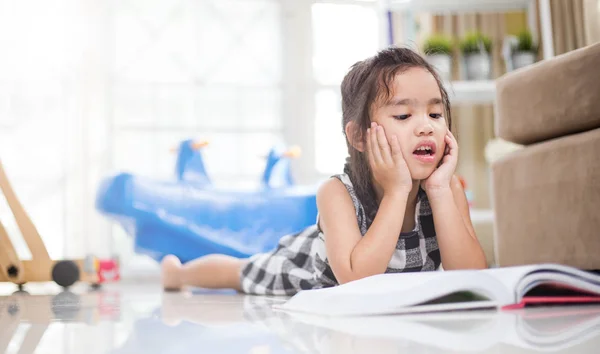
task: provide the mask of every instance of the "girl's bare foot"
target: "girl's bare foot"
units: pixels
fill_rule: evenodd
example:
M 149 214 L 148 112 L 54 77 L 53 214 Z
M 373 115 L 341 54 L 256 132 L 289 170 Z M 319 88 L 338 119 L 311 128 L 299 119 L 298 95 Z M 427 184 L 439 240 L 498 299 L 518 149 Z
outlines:
M 180 275 L 181 271 L 181 262 L 176 256 L 172 255 L 168 255 L 163 258 L 161 265 L 161 271 L 162 285 L 164 290 L 169 291 L 177 291 L 181 290 L 182 286 Z

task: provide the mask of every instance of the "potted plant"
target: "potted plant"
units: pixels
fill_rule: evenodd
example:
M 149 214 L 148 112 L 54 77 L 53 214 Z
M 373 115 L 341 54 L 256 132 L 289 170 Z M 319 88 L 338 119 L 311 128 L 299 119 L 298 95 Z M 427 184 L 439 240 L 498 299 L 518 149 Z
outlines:
M 516 44 L 513 49 L 511 57 L 513 66 L 514 69 L 518 69 L 526 66 L 535 63 L 537 54 L 537 45 L 533 41 L 532 35 L 530 31 L 524 30 L 518 34 Z
M 423 45 L 423 51 L 427 59 L 438 71 L 443 80 L 447 81 L 451 80 L 453 43 L 451 38 L 445 35 L 439 34 L 435 34 L 426 39 Z
M 466 78 L 469 80 L 489 80 L 491 75 L 491 39 L 483 34 L 477 32 L 473 32 L 466 35 L 461 41 L 460 46 L 464 57 L 466 72 Z

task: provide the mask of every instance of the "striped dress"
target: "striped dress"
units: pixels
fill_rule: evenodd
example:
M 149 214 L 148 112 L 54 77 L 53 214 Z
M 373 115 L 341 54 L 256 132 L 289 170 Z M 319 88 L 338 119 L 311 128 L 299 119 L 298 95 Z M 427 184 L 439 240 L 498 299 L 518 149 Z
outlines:
M 317 223 L 295 234 L 287 235 L 281 238 L 277 247 L 270 252 L 257 254 L 251 257 L 241 271 L 241 287 L 242 291 L 249 294 L 266 295 L 292 295 L 301 290 L 314 289 L 334 286 L 338 284 L 328 261 L 325 248 L 324 235 L 318 224 L 318 215 Z M 415 227 L 412 231 L 400 234 L 396 245 L 396 249 L 388 265 L 386 273 L 429 271 L 437 270 L 442 262 L 436 236 L 431 209 L 426 195 L 423 190 L 419 190 L 415 214 Z M 368 224 L 364 209 L 357 197 L 348 174 L 340 174 L 332 177 L 339 179 L 345 186 L 353 202 L 360 231 L 363 237 L 366 233 Z

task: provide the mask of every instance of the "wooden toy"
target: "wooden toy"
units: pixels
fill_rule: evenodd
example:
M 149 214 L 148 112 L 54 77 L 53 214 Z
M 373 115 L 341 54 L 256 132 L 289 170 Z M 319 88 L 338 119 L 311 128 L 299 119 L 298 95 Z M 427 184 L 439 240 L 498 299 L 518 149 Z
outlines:
M 17 284 L 21 288 L 23 284 L 31 282 L 47 282 L 52 281 L 65 288 L 69 287 L 78 281 L 86 282 L 95 287 L 106 281 L 118 279 L 118 266 L 115 260 L 98 260 L 92 256 L 88 256 L 82 259 L 64 260 L 52 260 L 38 231 L 17 197 L 0 162 L 0 187 L 4 195 L 24 239 L 31 253 L 31 260 L 21 260 L 13 246 L 6 230 L 0 221 L 0 282 L 11 282 Z M 111 279 L 107 279 L 104 273 L 112 275 Z

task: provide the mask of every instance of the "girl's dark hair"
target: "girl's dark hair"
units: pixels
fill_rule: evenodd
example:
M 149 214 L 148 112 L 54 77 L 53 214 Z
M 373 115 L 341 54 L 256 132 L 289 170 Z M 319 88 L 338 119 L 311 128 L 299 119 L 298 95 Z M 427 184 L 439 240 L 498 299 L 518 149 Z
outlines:
M 392 93 L 391 89 L 393 81 L 396 75 L 410 68 L 418 67 L 423 68 L 430 72 L 436 80 L 440 90 L 444 108 L 444 115 L 451 129 L 451 109 L 448 95 L 436 71 L 422 56 L 408 48 L 391 47 L 379 52 L 375 56 L 354 64 L 341 83 L 342 109 L 342 128 L 346 137 L 349 155 L 344 170 L 349 176 L 358 198 L 364 206 L 368 224 L 372 222 L 378 207 L 374 189 L 371 180 L 371 173 L 366 155 L 353 147 L 351 141 L 364 141 L 366 132 L 371 123 L 371 113 L 374 105 L 388 100 Z M 354 122 L 353 137 L 347 137 L 345 127 L 350 122 Z

